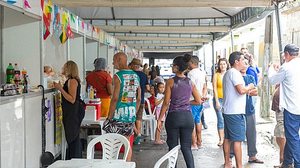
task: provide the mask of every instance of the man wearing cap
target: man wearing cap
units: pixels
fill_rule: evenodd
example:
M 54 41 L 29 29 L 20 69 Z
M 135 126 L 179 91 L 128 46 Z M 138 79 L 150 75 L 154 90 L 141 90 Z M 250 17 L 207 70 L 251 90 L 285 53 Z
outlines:
M 141 100 L 139 108 L 136 115 L 135 130 L 136 135 L 137 135 L 135 139 L 134 144 L 140 144 L 141 134 L 141 126 L 143 113 L 144 107 L 144 96 L 145 90 L 150 91 L 150 87 L 148 82 L 147 75 L 143 72 L 141 70 L 142 64 L 140 60 L 136 58 L 132 58 L 134 59 L 130 62 L 130 66 L 133 71 L 139 76 L 140 80 L 141 96 Z
M 101 116 L 103 117 L 107 117 L 108 115 L 111 100 L 110 96 L 111 96 L 113 91 L 112 86 L 112 78 L 109 73 L 105 70 L 107 65 L 106 60 L 105 58 L 96 58 L 94 61 L 94 65 L 95 69 L 94 71 L 88 74 L 86 78 L 87 86 L 92 86 L 95 90 L 96 88 L 96 97 L 101 99 Z
M 284 156 L 283 167 L 289 167 L 294 162 L 294 168 L 300 168 L 300 140 L 299 136 L 300 120 L 300 77 L 299 79 L 300 69 L 299 67 L 300 63 L 300 58 L 298 57 L 299 51 L 299 47 L 294 44 L 287 44 L 284 49 L 284 56 L 285 62 L 280 68 L 280 65 L 274 64 L 269 68 L 268 77 L 271 84 L 280 84 L 280 90 L 279 107 L 283 108 L 284 114 L 284 124 L 286 140 L 286 143 L 284 151 Z
M 189 64 L 189 68 L 190 70 L 187 76 L 190 78 L 195 85 L 197 89 L 199 95 L 202 97 L 206 96 L 207 91 L 206 82 L 206 74 L 202 71 L 200 69 L 198 63 L 199 65 L 199 58 L 196 56 L 192 56 L 192 57 Z M 202 142 L 201 133 L 202 126 L 201 123 L 201 114 L 203 110 L 203 105 L 201 104 L 199 105 L 191 105 L 191 110 L 194 118 L 195 126 L 192 135 L 192 149 L 198 149 L 198 147 L 200 147 Z M 191 97 L 191 101 L 192 100 L 195 98 Z

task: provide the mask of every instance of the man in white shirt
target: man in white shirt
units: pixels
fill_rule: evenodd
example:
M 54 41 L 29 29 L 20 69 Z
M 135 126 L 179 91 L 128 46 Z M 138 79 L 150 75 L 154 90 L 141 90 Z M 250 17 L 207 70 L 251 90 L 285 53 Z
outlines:
M 279 106 L 284 109 L 284 124 L 286 140 L 286 143 L 284 151 L 284 156 L 283 167 L 290 165 L 294 162 L 294 168 L 300 168 L 300 140 L 299 136 L 300 120 L 300 76 L 299 78 L 300 70 L 300 58 L 298 57 L 299 53 L 299 47 L 293 44 L 287 44 L 284 49 L 284 55 L 285 63 L 281 66 L 273 64 L 269 69 L 268 77 L 271 84 L 280 84 L 280 91 Z
M 245 83 L 241 74 L 240 71 L 246 67 L 244 59 L 243 53 L 239 52 L 234 52 L 230 54 L 229 61 L 231 68 L 225 74 L 223 78 L 223 93 L 224 99 L 223 106 L 224 128 L 224 133 L 225 137 L 223 145 L 224 156 L 225 162 L 224 167 L 227 168 L 232 167 L 230 160 L 230 148 L 231 142 L 234 146 L 234 153 L 236 160 L 236 168 L 242 168 L 242 151 L 241 142 L 245 140 L 245 120 L 246 94 L 250 93 L 254 86 L 252 83 L 245 87 Z
M 191 60 L 189 64 L 189 68 L 190 70 L 187 76 L 190 78 L 195 85 L 200 96 L 201 97 L 207 96 L 206 95 L 207 91 L 206 80 L 206 76 L 205 72 L 201 71 L 198 64 L 199 64 L 199 58 L 196 56 L 192 56 Z M 201 121 L 201 114 L 203 110 L 203 105 L 201 104 L 199 105 L 191 105 L 191 110 L 194 118 L 195 126 L 192 135 L 192 149 L 198 149 L 198 147 L 200 147 L 202 142 L 201 133 L 202 126 Z M 192 100 L 195 98 L 191 97 L 191 101 Z

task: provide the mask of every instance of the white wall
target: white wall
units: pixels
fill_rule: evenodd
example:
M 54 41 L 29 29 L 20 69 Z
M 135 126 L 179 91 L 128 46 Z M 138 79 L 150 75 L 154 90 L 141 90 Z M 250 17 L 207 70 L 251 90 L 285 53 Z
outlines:
M 107 59 L 107 56 L 108 52 L 107 54 L 108 48 L 107 50 L 108 46 L 101 44 L 100 43 L 100 48 L 99 55 L 100 53 L 99 58 L 103 58 Z
M 108 66 L 108 71 L 112 73 L 109 74 L 114 74 L 115 72 L 114 68 L 112 64 L 113 60 L 113 57 L 115 53 L 114 52 L 114 48 L 109 47 L 108 50 L 108 56 L 107 60 Z
M 9 63 L 17 63 L 20 69 L 24 68 L 27 70 L 31 84 L 32 86 L 36 86 L 40 84 L 40 66 L 41 68 L 40 61 L 40 28 L 39 21 L 28 17 L 21 13 L 12 10 L 4 7 L 4 13 L 3 36 L 3 71 L 6 72 L 6 69 Z
M 53 67 L 55 72 L 60 73 L 61 73 L 61 71 L 62 67 L 67 60 L 67 43 L 63 44 L 60 43 L 59 39 L 58 39 L 54 36 L 50 35 L 44 42 L 44 54 L 44 65 L 48 65 Z
M 94 71 L 94 66 L 93 64 L 94 60 L 98 57 L 99 53 L 98 55 L 98 42 L 91 40 L 87 39 L 86 42 L 86 70 L 92 71 L 93 69 Z
M 79 71 L 79 75 L 82 82 L 84 80 L 83 77 L 83 60 L 84 56 L 83 45 L 83 36 L 78 35 L 78 36 L 73 39 L 69 39 L 70 41 L 70 60 L 73 60 L 78 66 Z

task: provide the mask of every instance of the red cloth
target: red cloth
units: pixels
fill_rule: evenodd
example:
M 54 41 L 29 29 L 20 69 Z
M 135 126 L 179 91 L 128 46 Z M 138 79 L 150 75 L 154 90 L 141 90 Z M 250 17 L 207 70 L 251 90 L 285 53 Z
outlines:
M 96 89 L 96 94 L 97 98 L 109 98 L 110 96 L 107 91 L 107 89 L 106 87 L 108 83 L 112 83 L 112 79 L 110 75 L 105 71 L 96 71 L 89 73 L 86 78 L 87 84 L 91 86 Z
M 154 113 L 155 103 L 155 96 L 152 96 L 148 98 L 150 105 L 150 106 L 152 113 Z M 148 105 L 149 104 L 145 103 L 145 109 L 148 109 Z

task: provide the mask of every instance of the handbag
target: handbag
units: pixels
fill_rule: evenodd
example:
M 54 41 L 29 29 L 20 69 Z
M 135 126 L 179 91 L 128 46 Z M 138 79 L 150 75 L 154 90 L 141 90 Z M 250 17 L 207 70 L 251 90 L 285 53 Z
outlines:
M 79 111 L 78 116 L 79 114 L 79 119 L 80 123 L 81 123 L 85 115 L 86 104 L 85 103 L 82 99 L 79 99 Z

